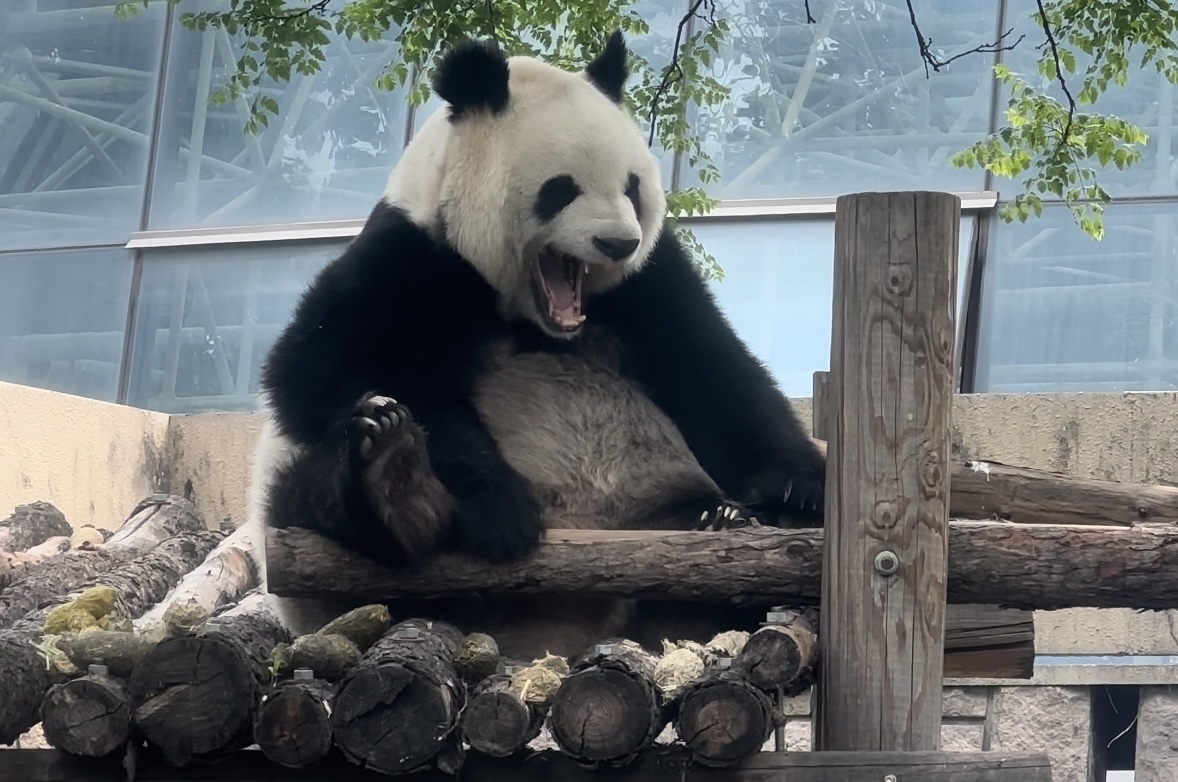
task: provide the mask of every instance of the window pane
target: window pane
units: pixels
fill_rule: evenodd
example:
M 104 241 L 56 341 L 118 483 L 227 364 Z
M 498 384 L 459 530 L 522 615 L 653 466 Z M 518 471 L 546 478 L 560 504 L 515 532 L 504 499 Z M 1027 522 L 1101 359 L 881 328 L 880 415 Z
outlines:
M 115 402 L 123 347 L 133 263 L 127 251 L 120 249 L 53 251 L 0 255 L 0 380 Z
M 735 330 L 766 365 L 787 397 L 811 397 L 814 371 L 829 370 L 833 308 L 834 221 L 830 219 L 797 221 L 728 223 L 713 222 L 692 224 L 693 233 L 724 269 L 724 279 L 711 283 L 718 302 Z M 962 310 L 962 301 L 973 217 L 965 216 L 960 229 L 957 296 L 959 314 Z
M 164 3 L 154 3 L 127 21 L 115 18 L 113 0 L 10 0 L 0 3 L 0 189 L 0 249 L 123 242 L 140 225 L 150 129 L 163 36 Z
M 277 100 L 280 112 L 256 136 L 244 132 L 251 95 L 220 106 L 209 104 L 209 93 L 223 86 L 240 55 L 244 35 L 232 39 L 220 30 L 190 31 L 176 24 L 169 53 L 161 130 L 160 159 L 157 164 L 149 223 L 155 229 L 364 218 L 383 190 L 390 169 L 404 145 L 406 108 L 403 91 L 379 91 L 374 83 L 396 53 L 390 32 L 386 40 L 369 43 L 333 35 L 321 70 L 309 78 L 293 72 L 289 83 L 276 84 L 268 80 L 262 93 Z
M 1103 169 L 1095 158 L 1084 165 L 1096 170 L 1099 183 L 1113 196 L 1178 193 L 1178 169 L 1173 165 L 1175 120 L 1175 87 L 1152 64 L 1143 69 L 1139 68 L 1144 47 L 1134 47 L 1128 55 L 1129 78 L 1123 87 L 1111 82 L 1106 91 L 1094 105 L 1079 106 L 1078 111 L 1115 115 L 1133 123 L 1147 134 L 1148 140 L 1141 159 L 1128 169 L 1119 170 L 1111 163 Z M 1042 90 L 1066 106 L 1066 97 L 1056 80 L 1047 80 L 1037 74 L 1036 63 L 1043 50 L 1035 48 L 1045 42 L 1045 36 L 1038 21 L 1037 0 L 1007 0 L 1006 27 L 1014 27 L 1012 41 L 1023 35 L 1027 36 L 1013 50 L 1002 53 L 1004 63 L 1037 89 Z M 1077 72 L 1064 74 L 1072 96 L 1078 96 L 1085 69 L 1090 66 L 1093 58 L 1072 47 L 1067 47 L 1075 55 Z M 1021 191 L 1021 184 L 1007 179 L 995 178 L 995 188 L 1009 194 Z M 1005 110 L 1009 90 L 1001 85 L 1000 110 Z M 1165 150 L 1159 159 L 1158 148 Z
M 983 280 L 976 387 L 977 392 L 1167 390 L 1178 388 L 1178 328 L 1175 321 L 1175 295 L 1178 291 L 1178 271 L 1175 267 L 1174 205 L 1111 204 L 1104 214 L 1105 238 L 1097 243 L 1076 227 L 1066 207 L 1052 206 L 1023 224 L 995 221 Z
M 250 410 L 256 407 L 260 367 L 269 348 L 288 321 L 300 296 L 317 271 L 342 252 L 341 242 L 323 242 L 154 251 L 145 257 L 136 315 L 130 370 L 128 404 L 164 412 L 181 413 L 210 410 Z
M 904 0 L 874 0 L 868 3 L 810 3 L 816 23 L 807 24 L 804 3 L 775 0 L 718 0 L 717 14 L 730 16 L 733 24 L 712 73 L 733 91 L 721 107 L 697 118 L 696 125 L 706 138 L 706 150 L 720 169 L 722 182 L 707 186 L 712 195 L 727 199 L 825 195 L 879 189 L 884 182 L 889 189 L 980 190 L 985 172 L 952 167 L 948 157 L 986 133 L 988 121 L 994 54 L 969 54 L 927 77 Z M 919 27 L 942 60 L 995 40 L 997 0 L 984 0 L 976 5 L 958 0 L 929 0 L 916 4 Z M 699 181 L 684 170 L 684 183 Z

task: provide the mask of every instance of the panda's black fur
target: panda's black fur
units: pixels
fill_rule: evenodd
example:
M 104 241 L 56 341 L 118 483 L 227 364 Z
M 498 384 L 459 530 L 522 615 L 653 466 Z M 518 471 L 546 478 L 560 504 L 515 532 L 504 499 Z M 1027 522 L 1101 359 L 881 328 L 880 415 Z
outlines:
M 439 550 L 457 550 L 493 562 L 511 562 L 531 553 L 547 526 L 700 529 L 741 525 L 753 514 L 762 522 L 821 523 L 825 465 L 787 400 L 730 326 L 671 228 L 665 224 L 645 265 L 610 288 L 587 296 L 581 307 L 587 321 L 576 336 L 552 336 L 529 319 L 505 317 L 498 292 L 446 239 L 446 226 L 431 231 L 388 200 L 380 201 L 351 245 L 314 278 L 264 363 L 262 383 L 273 434 L 289 445 L 287 459 L 254 468 L 268 473 L 259 513 L 263 524 L 311 528 L 390 566 L 411 566 Z M 501 638 L 505 653 L 527 658 L 548 651 L 571 655 L 601 636 L 623 632 L 653 643 L 666 631 L 688 638 L 734 625 L 735 614 L 657 604 L 636 616 L 617 600 L 509 599 L 479 602 L 472 598 L 435 605 L 434 618 L 457 620 L 464 630 L 519 631 L 519 639 Z M 566 435 L 575 469 L 590 470 L 588 438 L 642 416 L 641 403 L 668 426 L 654 422 L 631 442 L 611 443 L 617 461 L 601 485 L 618 485 L 620 517 L 599 515 L 615 500 L 591 492 L 575 501 L 557 485 L 535 485 L 504 457 L 505 435 L 487 416 L 565 394 L 575 408 L 579 429 Z M 482 44 L 459 49 L 441 65 L 434 87 L 451 103 L 450 122 L 462 122 L 467 112 L 503 111 L 510 97 L 490 69 L 502 60 Z M 615 102 L 621 99 L 625 50 L 618 35 L 587 71 L 588 79 Z M 628 388 L 631 397 L 604 397 L 601 405 L 573 401 L 579 387 L 599 381 L 602 395 Z M 535 441 L 556 448 L 566 436 L 549 422 Z M 543 212 L 571 194 L 536 193 L 534 209 Z M 638 214 L 644 207 L 632 181 L 626 192 Z M 556 367 L 566 374 L 548 379 L 538 367 Z M 512 385 L 499 377 L 528 378 Z

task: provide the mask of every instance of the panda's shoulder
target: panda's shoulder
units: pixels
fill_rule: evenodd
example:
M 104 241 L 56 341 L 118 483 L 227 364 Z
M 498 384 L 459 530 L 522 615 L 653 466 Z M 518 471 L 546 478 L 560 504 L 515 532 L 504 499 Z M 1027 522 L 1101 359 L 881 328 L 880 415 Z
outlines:
M 464 310 L 470 315 L 493 311 L 495 294 L 477 271 L 450 247 L 413 221 L 404 210 L 381 201 L 373 209 L 360 232 L 340 255 L 320 272 L 309 288 L 307 304 L 315 303 L 332 309 L 356 307 L 363 311 L 383 311 L 386 315 L 437 312 L 441 306 L 451 312 Z

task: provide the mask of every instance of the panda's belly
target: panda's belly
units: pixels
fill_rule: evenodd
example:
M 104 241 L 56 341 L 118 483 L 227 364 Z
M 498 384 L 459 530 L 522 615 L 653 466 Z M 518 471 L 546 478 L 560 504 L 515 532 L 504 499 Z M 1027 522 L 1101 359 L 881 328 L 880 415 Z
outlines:
M 545 510 L 545 523 L 552 528 L 622 528 L 680 497 L 703 491 L 716 491 L 714 483 L 701 468 L 673 423 L 637 386 L 616 374 L 607 347 L 589 343 L 580 353 L 511 352 L 505 343 L 491 349 L 486 368 L 476 385 L 475 404 L 507 462 L 532 483 Z

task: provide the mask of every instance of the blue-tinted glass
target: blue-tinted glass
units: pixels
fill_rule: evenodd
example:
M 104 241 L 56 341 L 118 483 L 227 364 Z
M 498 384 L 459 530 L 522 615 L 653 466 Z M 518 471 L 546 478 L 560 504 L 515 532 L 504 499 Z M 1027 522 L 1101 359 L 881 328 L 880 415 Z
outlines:
M 122 243 L 141 224 L 148 145 L 167 4 L 154 3 L 129 20 L 116 19 L 112 0 L 4 0 L 0 8 L 0 249 Z
M 247 97 L 221 106 L 209 105 L 209 93 L 224 85 L 242 51 L 243 36 L 232 38 L 220 30 L 190 31 L 177 24 L 169 52 L 165 85 L 160 148 L 149 221 L 152 228 L 196 227 L 364 218 L 382 193 L 390 169 L 404 147 L 406 108 L 403 91 L 379 91 L 374 82 L 396 55 L 395 32 L 388 32 L 385 40 L 369 43 L 332 35 L 321 70 L 311 77 L 293 73 L 288 83 L 265 82 L 263 93 L 278 101 L 280 112 L 255 136 L 244 131 L 249 105 Z M 199 157 L 185 152 L 190 147 L 200 152 Z M 185 10 L 194 10 L 199 4 L 185 4 Z
M 260 367 L 267 351 L 288 320 L 302 292 L 318 270 L 342 251 L 343 243 L 333 242 L 159 250 L 146 253 L 137 307 L 131 359 L 128 404 L 170 413 L 210 410 L 248 410 L 255 409 Z
M 1064 206 L 1050 207 L 1024 224 L 995 221 L 983 280 L 976 387 L 977 392 L 1035 392 L 1149 390 L 1172 390 L 1178 386 L 1178 329 L 1175 304 L 1178 281 L 1174 205 L 1112 204 L 1104 214 L 1106 237 L 1098 243 L 1080 231 Z
M 716 198 L 737 199 L 822 195 L 884 189 L 981 190 L 984 180 L 983 171 L 956 168 L 948 162 L 951 155 L 985 134 L 988 124 L 994 54 L 970 54 L 927 76 L 904 0 L 875 0 L 865 3 L 822 2 L 809 4 L 816 21 L 807 24 L 804 3 L 775 0 L 718 0 L 716 13 L 729 17 L 732 26 L 712 73 L 732 90 L 728 100 L 694 120 L 707 152 L 719 168 L 723 180 L 707 188 Z M 927 0 L 914 4 L 922 34 L 934 42 L 933 50 L 942 60 L 996 39 L 997 0 L 968 3 L 957 0 Z M 685 185 L 699 181 L 684 171 Z
M 1129 52 L 1129 77 L 1124 87 L 1110 82 L 1105 93 L 1092 105 L 1079 106 L 1079 111 L 1114 115 L 1134 123 L 1148 135 L 1148 142 L 1139 161 L 1126 169 L 1119 171 L 1113 163 L 1102 168 L 1096 158 L 1084 164 L 1096 170 L 1099 183 L 1113 196 L 1178 193 L 1178 169 L 1174 165 L 1176 116 L 1175 109 L 1175 87 L 1151 64 L 1144 69 L 1138 68 L 1144 49 L 1138 46 Z M 1044 51 L 1045 35 L 1038 20 L 1037 0 L 1007 0 L 1006 25 L 1014 28 L 1011 39 L 1026 36 L 1013 50 L 1002 53 L 1004 63 L 1029 83 L 1067 106 L 1066 97 L 1057 80 L 1048 80 L 1038 75 L 1035 64 Z M 1073 97 L 1079 95 L 1085 70 L 1093 59 L 1073 47 L 1068 47 L 1076 58 L 1077 73 L 1063 73 Z M 994 187 L 1007 195 L 1022 189 L 1018 182 L 996 178 Z M 1000 110 L 1005 110 L 1009 89 L 1000 86 Z M 1165 151 L 1159 159 L 1158 148 Z
M 737 333 L 769 368 L 785 394 L 795 397 L 810 397 L 813 390 L 813 372 L 829 369 L 833 302 L 834 223 L 831 218 L 768 222 L 693 223 L 692 232 L 724 269 L 724 279 L 710 283 L 718 301 Z M 972 230 L 972 217 L 963 217 L 960 233 L 957 296 L 959 313 L 963 311 L 962 299 Z
M 109 401 L 115 401 L 128 311 L 133 262 L 129 253 L 121 249 L 46 251 L 0 255 L 0 380 Z

